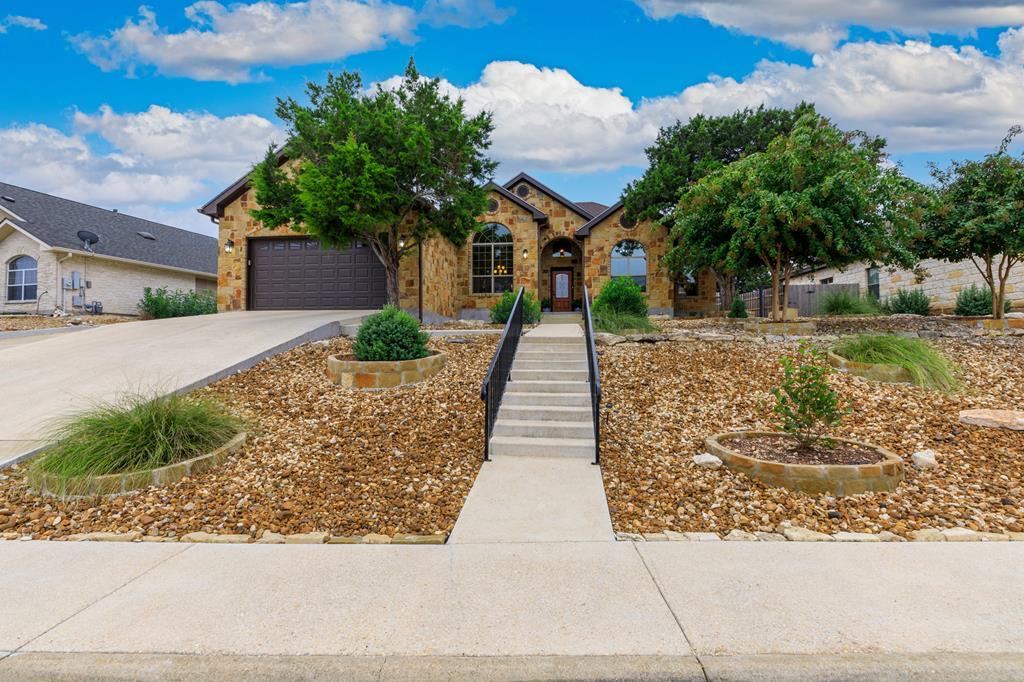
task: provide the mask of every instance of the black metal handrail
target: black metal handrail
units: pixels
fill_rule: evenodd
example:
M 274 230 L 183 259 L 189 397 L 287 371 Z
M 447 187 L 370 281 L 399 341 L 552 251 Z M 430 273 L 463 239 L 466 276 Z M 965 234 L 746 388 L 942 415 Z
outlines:
M 484 461 L 489 461 L 489 443 L 493 427 L 511 370 L 522 331 L 524 287 L 520 287 L 489 368 L 481 387 L 481 398 L 485 403 L 484 456 Z
M 595 447 L 595 464 L 600 464 L 600 412 L 601 390 L 598 363 L 593 331 L 589 293 L 585 284 L 583 290 L 583 313 L 584 333 L 587 356 Z

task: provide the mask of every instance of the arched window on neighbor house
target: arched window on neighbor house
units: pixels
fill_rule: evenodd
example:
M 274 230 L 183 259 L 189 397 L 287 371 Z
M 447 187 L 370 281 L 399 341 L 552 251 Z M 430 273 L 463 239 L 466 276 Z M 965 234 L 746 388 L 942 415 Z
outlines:
M 507 227 L 498 223 L 488 223 L 482 227 L 475 237 L 472 246 L 472 293 L 477 294 L 502 293 L 512 288 L 513 280 L 513 235 Z
M 646 253 L 641 243 L 635 240 L 623 240 L 616 244 L 611 253 L 611 277 L 629 277 L 640 286 L 642 290 L 646 291 L 647 271 Z
M 38 265 L 36 259 L 25 255 L 16 257 L 9 262 L 7 268 L 7 302 L 34 301 L 37 297 L 37 287 Z

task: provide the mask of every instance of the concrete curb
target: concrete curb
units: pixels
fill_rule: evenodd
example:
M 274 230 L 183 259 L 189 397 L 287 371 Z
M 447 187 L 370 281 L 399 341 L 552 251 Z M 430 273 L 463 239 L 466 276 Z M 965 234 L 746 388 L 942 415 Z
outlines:
M 606 656 L 358 656 L 292 655 L 285 656 L 203 655 L 152 653 L 37 653 L 0 655 L 0 680 L 46 679 L 171 680 L 201 679 L 220 680 L 238 679 L 457 680 L 644 680 L 723 681 L 760 679 L 783 680 L 862 679 L 908 680 L 951 679 L 967 681 L 1017 678 L 1024 667 L 1024 653 L 891 653 L 796 655 L 777 654 L 721 656 L 610 655 Z
M 7 339 L 58 334 L 98 328 L 92 325 L 84 324 L 82 325 L 37 329 L 9 331 L 5 332 L 0 332 L 0 341 Z

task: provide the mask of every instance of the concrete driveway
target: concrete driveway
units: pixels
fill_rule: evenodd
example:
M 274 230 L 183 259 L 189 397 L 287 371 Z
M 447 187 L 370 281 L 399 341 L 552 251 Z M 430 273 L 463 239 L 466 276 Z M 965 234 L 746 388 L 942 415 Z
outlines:
M 370 311 L 269 311 L 232 313 L 109 325 L 70 334 L 58 334 L 27 344 L 0 348 L 0 469 L 45 446 L 45 433 L 54 418 L 82 409 L 97 400 L 107 400 L 126 392 L 159 392 L 164 394 L 199 387 L 302 343 L 337 335 L 341 324 L 356 322 Z

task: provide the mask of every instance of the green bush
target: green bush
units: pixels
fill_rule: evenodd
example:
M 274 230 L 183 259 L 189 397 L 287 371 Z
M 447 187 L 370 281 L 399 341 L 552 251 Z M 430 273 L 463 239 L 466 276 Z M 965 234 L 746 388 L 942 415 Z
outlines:
M 595 307 L 591 311 L 593 325 L 595 331 L 619 335 L 642 332 L 655 332 L 659 329 L 650 322 L 646 316 L 639 316 L 628 313 L 618 313 L 604 307 L 600 308 Z
M 738 318 L 747 318 L 748 314 L 745 303 L 740 297 L 736 297 L 733 301 L 730 309 L 726 317 L 737 319 Z
M 777 401 L 773 411 L 782 418 L 782 427 L 784 431 L 796 437 L 802 447 L 810 447 L 823 440 L 824 433 L 831 427 L 838 425 L 849 410 L 840 406 L 838 395 L 830 386 L 828 379 L 833 370 L 827 362 L 827 352 L 811 344 L 802 342 L 795 356 L 785 356 L 780 359 L 784 373 L 783 381 L 778 388 L 771 390 Z
M 987 287 L 983 287 L 974 284 L 961 290 L 957 296 L 955 314 L 961 316 L 992 316 L 993 302 L 991 290 Z M 1004 313 L 1010 312 L 1010 303 L 1007 299 L 1004 303 Z
M 141 312 L 145 317 L 156 319 L 212 314 L 217 313 L 217 304 L 215 295 L 208 291 L 178 290 L 171 292 L 162 287 L 154 290 L 146 286 L 143 296 L 138 305 Z
M 47 472 L 65 478 L 83 475 L 99 475 L 153 469 L 208 453 L 227 442 L 244 428 L 243 422 L 232 415 L 219 402 L 176 395 L 163 398 L 130 394 L 113 403 L 101 403 L 60 421 L 50 435 L 57 444 L 46 452 L 35 465 Z
M 594 309 L 606 309 L 616 313 L 646 318 L 648 314 L 648 308 L 646 298 L 639 285 L 632 279 L 628 277 L 617 277 L 604 284 L 594 302 Z
M 501 298 L 490 308 L 490 321 L 495 324 L 503 324 L 507 323 L 519 291 L 508 290 L 503 293 Z M 523 324 L 536 324 L 540 322 L 541 316 L 541 307 L 535 296 L 529 291 L 523 291 Z
M 931 310 L 931 300 L 921 289 L 900 289 L 892 296 L 887 299 L 882 307 L 883 312 L 887 314 L 913 314 L 925 316 L 929 315 Z
M 866 363 L 895 365 L 906 369 L 911 375 L 916 385 L 941 391 L 952 391 L 958 388 L 954 367 L 925 341 L 892 335 L 859 335 L 842 339 L 835 347 L 835 354 L 853 361 Z
M 368 317 L 361 323 L 352 350 L 356 358 L 361 361 L 395 361 L 424 358 L 429 352 L 427 346 L 429 335 L 421 331 L 417 320 L 406 312 L 395 306 L 388 304 L 381 311 Z
M 833 316 L 858 315 L 868 315 L 880 313 L 878 303 L 871 297 L 862 298 L 846 290 L 841 289 L 826 293 L 822 298 L 821 305 L 821 312 L 826 315 Z

